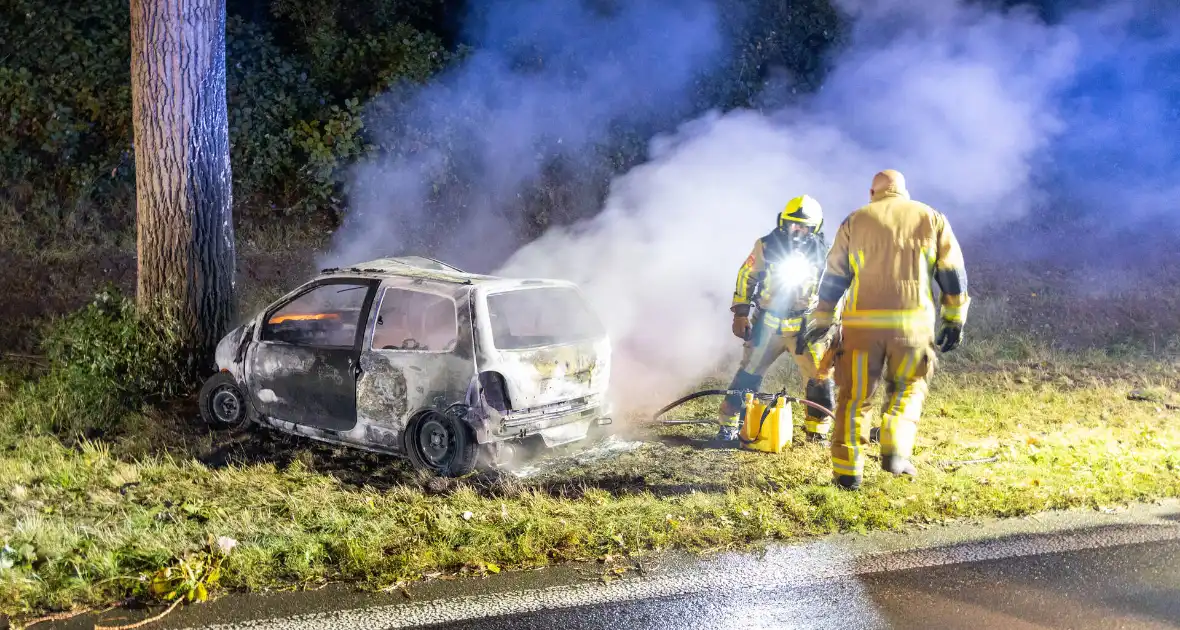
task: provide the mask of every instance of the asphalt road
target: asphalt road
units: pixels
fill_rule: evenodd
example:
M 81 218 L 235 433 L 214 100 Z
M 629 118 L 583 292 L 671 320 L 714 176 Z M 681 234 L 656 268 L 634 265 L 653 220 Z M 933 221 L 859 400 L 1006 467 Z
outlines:
M 828 628 L 846 630 L 875 628 L 1004 629 L 1060 628 L 1079 629 L 1115 628 L 1130 629 L 1180 628 L 1180 541 L 1173 540 L 859 575 L 806 586 L 753 591 L 748 589 L 551 610 L 423 627 L 462 630 L 507 629 L 630 629 L 634 630 Z
M 229 595 L 206 604 L 182 607 L 146 629 L 287 630 L 391 630 L 395 628 L 598 628 L 621 629 L 744 628 L 969 628 L 976 629 L 1071 628 L 1180 628 L 1180 500 L 1122 510 L 1048 513 L 1029 518 L 988 520 L 865 535 L 840 534 L 790 545 L 772 545 L 762 554 L 728 553 L 701 558 L 672 551 L 645 557 L 641 570 L 604 584 L 595 579 L 606 567 L 593 562 L 472 579 L 418 583 L 389 593 L 365 593 L 342 586 L 307 592 Z M 160 611 L 158 607 L 149 611 L 122 609 L 34 625 L 31 629 L 91 630 L 96 622 L 109 627 L 129 623 Z

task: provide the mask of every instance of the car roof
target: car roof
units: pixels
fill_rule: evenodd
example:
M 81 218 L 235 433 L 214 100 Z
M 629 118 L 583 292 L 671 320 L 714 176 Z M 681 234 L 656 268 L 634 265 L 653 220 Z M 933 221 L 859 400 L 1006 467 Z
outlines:
M 344 276 L 374 278 L 407 277 L 429 279 L 445 283 L 460 284 L 472 284 L 490 278 L 484 275 L 467 273 L 453 266 L 431 258 L 420 256 L 401 256 L 380 258 L 347 266 L 326 268 L 320 271 L 320 277 Z
M 408 256 L 380 258 L 344 267 L 334 267 L 321 270 L 320 278 L 346 276 L 376 278 L 406 277 L 427 279 L 447 283 L 470 285 L 481 284 L 493 284 L 508 287 L 516 286 L 563 285 L 572 284 L 565 281 L 535 278 L 510 278 L 466 272 L 458 268 L 433 258 L 415 255 Z

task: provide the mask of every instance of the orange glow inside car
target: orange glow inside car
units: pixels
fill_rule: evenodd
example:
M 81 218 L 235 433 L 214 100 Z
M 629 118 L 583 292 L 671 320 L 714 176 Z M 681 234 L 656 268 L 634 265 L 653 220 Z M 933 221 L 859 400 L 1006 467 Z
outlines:
M 290 314 L 274 316 L 269 320 L 268 324 L 276 324 L 293 321 L 333 320 L 339 320 L 338 314 L 324 313 L 318 314 Z

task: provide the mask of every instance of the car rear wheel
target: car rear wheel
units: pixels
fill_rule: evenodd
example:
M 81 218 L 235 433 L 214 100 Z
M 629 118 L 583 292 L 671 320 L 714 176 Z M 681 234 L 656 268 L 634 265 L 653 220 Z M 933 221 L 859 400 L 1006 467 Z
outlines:
M 250 423 L 249 404 L 243 392 L 232 375 L 225 372 L 219 372 L 207 380 L 203 386 L 199 395 L 200 414 L 205 423 L 216 429 L 242 429 Z
M 417 416 L 408 426 L 406 432 L 406 450 L 415 468 L 429 471 L 440 476 L 457 477 L 468 474 L 474 469 L 478 455 L 477 445 L 469 428 L 459 419 L 447 414 L 431 411 Z

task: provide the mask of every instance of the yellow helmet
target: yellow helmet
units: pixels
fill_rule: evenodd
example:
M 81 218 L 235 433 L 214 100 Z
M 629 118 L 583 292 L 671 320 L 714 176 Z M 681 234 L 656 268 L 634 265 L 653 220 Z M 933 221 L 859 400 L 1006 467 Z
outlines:
M 790 200 L 778 218 L 778 228 L 785 230 L 790 223 L 799 223 L 811 228 L 813 232 L 818 232 L 822 228 L 823 218 L 822 209 L 818 201 L 808 195 L 801 195 Z

